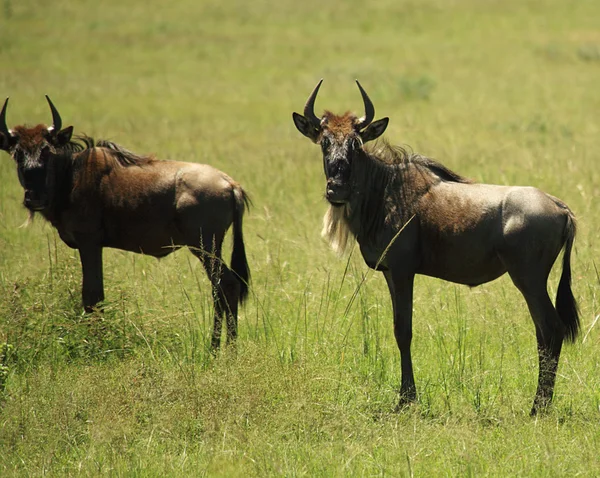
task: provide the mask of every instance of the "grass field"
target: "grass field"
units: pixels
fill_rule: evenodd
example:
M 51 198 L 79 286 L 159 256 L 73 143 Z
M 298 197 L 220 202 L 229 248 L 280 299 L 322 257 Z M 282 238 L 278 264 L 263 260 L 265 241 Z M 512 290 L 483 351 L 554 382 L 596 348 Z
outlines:
M 42 219 L 19 229 L 27 216 L 13 162 L 0 153 L 0 475 L 235 476 L 600 476 L 600 278 L 598 268 L 600 225 L 600 2 L 548 0 L 383 0 L 379 2 L 292 0 L 70 1 L 3 0 L 0 6 L 0 99 L 10 95 L 7 125 L 47 123 L 52 119 L 43 95 L 47 93 L 76 132 L 113 140 L 135 151 L 172 159 L 209 163 L 233 175 L 250 193 L 254 206 L 245 219 L 246 246 L 253 275 L 251 298 L 241 313 L 238 348 L 210 356 L 211 296 L 203 270 L 192 254 L 182 251 L 160 260 L 114 250 L 105 250 L 106 312 L 102 315 L 83 316 L 80 309 L 80 267 L 78 257 Z M 573 288 L 581 309 L 582 335 L 574 345 L 563 348 L 553 407 L 545 417 L 528 416 L 537 381 L 537 358 L 533 325 L 523 299 L 507 277 L 473 289 L 419 276 L 415 288 L 413 357 L 420 401 L 404 413 L 393 413 L 399 385 L 399 356 L 393 335 L 390 299 L 382 277 L 366 268 L 357 249 L 339 259 L 320 238 L 324 182 L 319 150 L 296 131 L 291 119 L 320 77 L 325 77 L 316 110 L 361 111 L 362 103 L 354 79 L 358 77 L 375 104 L 377 117 L 390 116 L 386 139 L 407 145 L 480 182 L 533 185 L 563 199 L 577 214 L 579 229 L 573 257 Z M 559 271 L 554 271 L 549 287 L 554 298 Z

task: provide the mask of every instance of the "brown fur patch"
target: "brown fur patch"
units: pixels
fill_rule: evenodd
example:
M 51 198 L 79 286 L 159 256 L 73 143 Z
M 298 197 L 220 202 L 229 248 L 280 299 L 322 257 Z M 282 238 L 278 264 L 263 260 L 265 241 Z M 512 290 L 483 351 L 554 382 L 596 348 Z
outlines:
M 358 117 L 349 111 L 340 116 L 326 110 L 321 121 L 322 130 L 327 130 L 333 134 L 336 138 L 340 139 L 355 132 L 355 127 Z
M 43 141 L 46 141 L 47 126 L 40 124 L 33 127 L 17 126 L 11 131 L 18 137 L 19 143 L 22 149 L 31 150 L 38 148 Z

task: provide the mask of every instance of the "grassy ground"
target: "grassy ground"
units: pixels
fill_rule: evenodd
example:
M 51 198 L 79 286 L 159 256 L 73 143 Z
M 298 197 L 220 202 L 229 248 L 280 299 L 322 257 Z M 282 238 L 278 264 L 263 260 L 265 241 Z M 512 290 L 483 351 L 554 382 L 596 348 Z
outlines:
M 41 219 L 28 228 L 17 228 L 26 218 L 14 165 L 5 153 L 0 158 L 0 345 L 0 394 L 0 476 L 51 474 L 171 476 L 358 475 L 425 476 L 448 475 L 600 475 L 600 375 L 599 276 L 594 261 L 599 252 L 600 51 L 599 2 L 443 0 L 359 2 L 279 1 L 64 1 L 3 0 L 0 12 L 0 97 L 11 96 L 8 125 L 51 121 L 43 95 L 49 93 L 64 119 L 79 132 L 114 140 L 133 150 L 168 158 L 210 163 L 228 172 L 250 192 L 255 206 L 244 222 L 247 249 L 253 274 L 252 298 L 241 314 L 239 348 L 212 359 L 208 351 L 211 321 L 210 294 L 202 268 L 189 253 L 180 252 L 160 261 L 115 250 L 105 251 L 106 312 L 103 317 L 81 315 L 79 259 Z M 319 238 L 324 182 L 319 152 L 292 126 L 291 111 L 300 111 L 311 88 L 321 76 L 325 78 L 316 110 L 360 111 L 362 104 L 353 79 L 359 78 L 373 99 L 378 115 L 392 118 L 385 137 L 439 160 L 465 176 L 490 183 L 534 185 L 565 200 L 579 217 L 579 233 L 573 258 L 574 290 L 581 309 L 582 337 L 563 351 L 553 408 L 545 418 L 528 417 L 538 375 L 533 328 L 523 300 L 507 277 L 473 290 L 423 277 L 416 280 L 413 351 L 420 402 L 405 413 L 393 413 L 399 380 L 399 358 L 392 332 L 390 300 L 381 276 L 368 271 L 357 251 L 338 259 Z M 557 272 L 549 285 L 555 295 Z

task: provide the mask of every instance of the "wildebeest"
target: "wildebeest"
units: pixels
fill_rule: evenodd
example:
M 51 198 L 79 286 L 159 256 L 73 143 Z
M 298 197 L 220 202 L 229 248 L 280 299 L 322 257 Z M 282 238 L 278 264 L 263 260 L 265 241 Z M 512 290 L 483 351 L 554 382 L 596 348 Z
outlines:
M 327 184 L 325 196 L 330 205 L 324 219 L 323 234 L 336 250 L 344 251 L 349 236 L 355 236 L 367 266 L 383 272 L 392 298 L 395 336 L 401 357 L 401 383 L 399 408 L 417 398 L 411 357 L 413 284 L 415 274 L 422 274 L 473 287 L 495 279 L 507 272 L 524 297 L 535 325 L 539 360 L 538 387 L 530 414 L 543 410 L 550 404 L 563 340 L 574 341 L 579 331 L 579 317 L 571 286 L 570 257 L 576 230 L 574 215 L 562 201 L 535 188 L 478 184 L 455 173 L 436 161 L 383 142 L 366 148 L 364 144 L 379 137 L 389 124 L 387 117 L 374 122 L 374 105 L 357 80 L 366 113 L 360 118 L 349 112 L 340 116 L 327 111 L 319 118 L 314 114 L 314 104 L 322 79 L 310 95 L 305 105 L 304 114 L 292 113 L 297 130 L 321 147 Z M 547 292 L 547 281 L 554 262 L 564 247 L 563 266 L 554 307 Z
M 47 96 L 53 119 L 53 126 L 38 125 L 34 127 L 18 126 L 11 130 L 6 127 L 7 97 L 0 115 L 0 149 L 8 152 L 16 162 L 19 180 L 25 191 L 24 204 L 32 217 L 37 211 L 56 228 L 61 239 L 70 247 L 79 250 L 83 274 L 82 299 L 86 311 L 92 311 L 104 298 L 102 260 L 102 249 L 106 247 L 141 253 L 160 258 L 186 245 L 202 263 L 212 284 L 214 307 L 213 349 L 219 348 L 223 314 L 226 318 L 228 343 L 236 339 L 238 306 L 247 297 L 250 274 L 245 251 L 242 227 L 243 214 L 249 205 L 249 198 L 240 185 L 226 174 L 208 165 L 183 162 L 158 160 L 151 156 L 139 156 L 112 142 L 93 140 L 85 135 L 72 140 L 73 126 L 62 129 L 61 116 Z M 233 224 L 233 245 L 230 270 L 221 258 L 224 236 Z

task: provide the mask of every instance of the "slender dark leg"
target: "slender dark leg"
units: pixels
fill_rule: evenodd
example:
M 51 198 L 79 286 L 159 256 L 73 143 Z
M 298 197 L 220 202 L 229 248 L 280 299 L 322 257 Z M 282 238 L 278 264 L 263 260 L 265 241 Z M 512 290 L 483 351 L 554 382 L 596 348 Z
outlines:
M 211 349 L 215 352 L 220 348 L 222 327 L 223 317 L 223 309 L 221 305 L 222 303 L 218 289 L 218 284 L 212 283 L 212 291 L 214 311 L 214 319 L 212 336 L 211 341 Z
M 240 290 L 239 282 L 231 271 L 222 260 L 220 245 L 216 245 L 213 240 L 213 249 L 210 253 L 196 249 L 191 250 L 201 261 L 211 282 L 214 308 L 214 322 L 211 343 L 212 350 L 216 352 L 220 347 L 223 317 L 226 316 L 227 332 L 227 344 L 234 344 L 237 337 L 237 315 Z
M 214 311 L 213 328 L 211 340 L 211 348 L 214 354 L 220 348 L 222 327 L 223 317 L 224 311 L 221 298 L 220 289 L 220 255 L 200 249 L 191 249 L 192 253 L 201 260 L 211 284 L 211 290 L 212 294 Z
M 539 365 L 538 385 L 533 405 L 530 414 L 533 416 L 541 412 L 546 411 L 552 400 L 556 376 L 561 350 L 563 339 L 563 334 L 557 333 L 549 339 L 546 337 L 541 337 L 539 331 L 537 334 Z
M 400 397 L 398 407 L 401 408 L 408 404 L 416 401 L 417 395 L 411 355 L 412 327 L 412 313 L 413 291 L 414 276 L 397 278 L 392 276 L 391 272 L 387 271 L 384 274 L 392 298 L 394 321 L 394 333 L 401 357 L 401 378 Z
M 549 297 L 546 289 L 547 277 L 545 273 L 535 281 L 528 275 L 526 280 L 509 271 L 512 280 L 522 293 L 526 301 L 536 329 L 536 334 L 539 364 L 538 385 L 531 412 L 532 416 L 544 411 L 548 408 L 552 400 L 557 370 L 563 341 L 565 334 L 565 327 Z
M 547 409 L 552 400 L 557 370 L 563 341 L 565 333 L 565 329 L 545 289 L 537 295 L 524 294 L 532 317 L 535 323 L 539 364 L 538 385 L 533 405 L 531 411 L 532 416 Z
M 228 345 L 233 345 L 237 339 L 238 327 L 238 305 L 241 287 L 237 278 L 233 272 L 224 264 L 222 264 L 222 270 L 220 288 L 221 299 L 225 305 L 225 311 L 227 323 L 227 341 Z
M 103 281 L 102 256 L 102 248 L 95 246 L 84 246 L 79 248 L 80 260 L 81 260 L 83 276 L 82 293 L 82 299 L 85 311 L 89 313 L 93 311 L 98 303 L 104 300 Z

